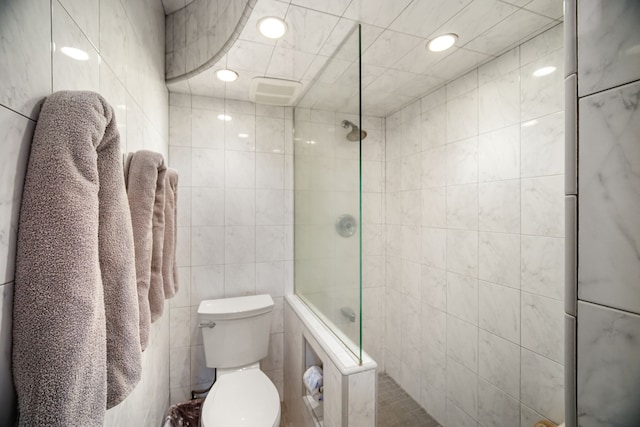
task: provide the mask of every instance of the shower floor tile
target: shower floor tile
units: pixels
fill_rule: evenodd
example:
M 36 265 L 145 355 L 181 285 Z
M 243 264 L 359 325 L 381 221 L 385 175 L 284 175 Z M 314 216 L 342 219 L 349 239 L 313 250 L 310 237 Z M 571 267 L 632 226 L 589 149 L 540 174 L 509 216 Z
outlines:
M 378 378 L 377 415 L 377 427 L 443 427 L 434 419 L 414 400 L 390 377 L 384 373 L 379 373 Z

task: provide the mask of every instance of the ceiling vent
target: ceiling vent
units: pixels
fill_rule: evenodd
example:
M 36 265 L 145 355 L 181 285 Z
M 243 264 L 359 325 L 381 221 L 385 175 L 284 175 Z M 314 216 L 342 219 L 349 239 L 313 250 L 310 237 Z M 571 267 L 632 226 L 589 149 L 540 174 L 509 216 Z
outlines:
M 258 77 L 252 78 L 250 89 L 250 98 L 254 103 L 282 106 L 292 106 L 299 94 L 302 87 L 301 83 L 296 81 L 272 78 Z

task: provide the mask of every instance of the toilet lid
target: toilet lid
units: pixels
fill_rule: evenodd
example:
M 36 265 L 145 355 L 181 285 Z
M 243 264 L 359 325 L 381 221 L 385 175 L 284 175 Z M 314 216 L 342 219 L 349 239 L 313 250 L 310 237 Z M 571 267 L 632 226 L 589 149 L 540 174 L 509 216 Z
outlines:
M 201 423 L 202 427 L 272 427 L 279 420 L 280 412 L 280 399 L 276 387 L 262 371 L 256 368 L 227 374 L 219 378 L 215 383 L 204 402 L 202 410 Z

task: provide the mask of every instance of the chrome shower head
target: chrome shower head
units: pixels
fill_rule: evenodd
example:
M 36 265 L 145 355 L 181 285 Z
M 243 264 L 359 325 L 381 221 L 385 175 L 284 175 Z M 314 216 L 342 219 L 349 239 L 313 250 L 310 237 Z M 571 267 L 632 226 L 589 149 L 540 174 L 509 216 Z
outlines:
M 352 129 L 346 136 L 347 140 L 352 141 L 356 141 L 363 140 L 367 137 L 367 132 L 363 130 L 360 130 L 358 126 L 351 122 L 347 120 L 343 120 L 341 124 L 343 128 L 347 129 L 351 125 Z

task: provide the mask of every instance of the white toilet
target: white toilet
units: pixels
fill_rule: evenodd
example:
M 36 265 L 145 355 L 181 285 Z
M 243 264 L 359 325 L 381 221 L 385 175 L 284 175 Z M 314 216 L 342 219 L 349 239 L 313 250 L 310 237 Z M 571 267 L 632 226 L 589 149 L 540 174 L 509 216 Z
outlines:
M 199 321 L 203 336 L 206 361 L 207 366 L 217 369 L 216 381 L 204 401 L 200 422 L 202 427 L 278 427 L 280 422 L 280 399 L 276 387 L 260 369 L 259 361 L 268 355 L 271 321 L 274 303 L 269 295 L 251 296 L 201 301 L 198 310 Z

